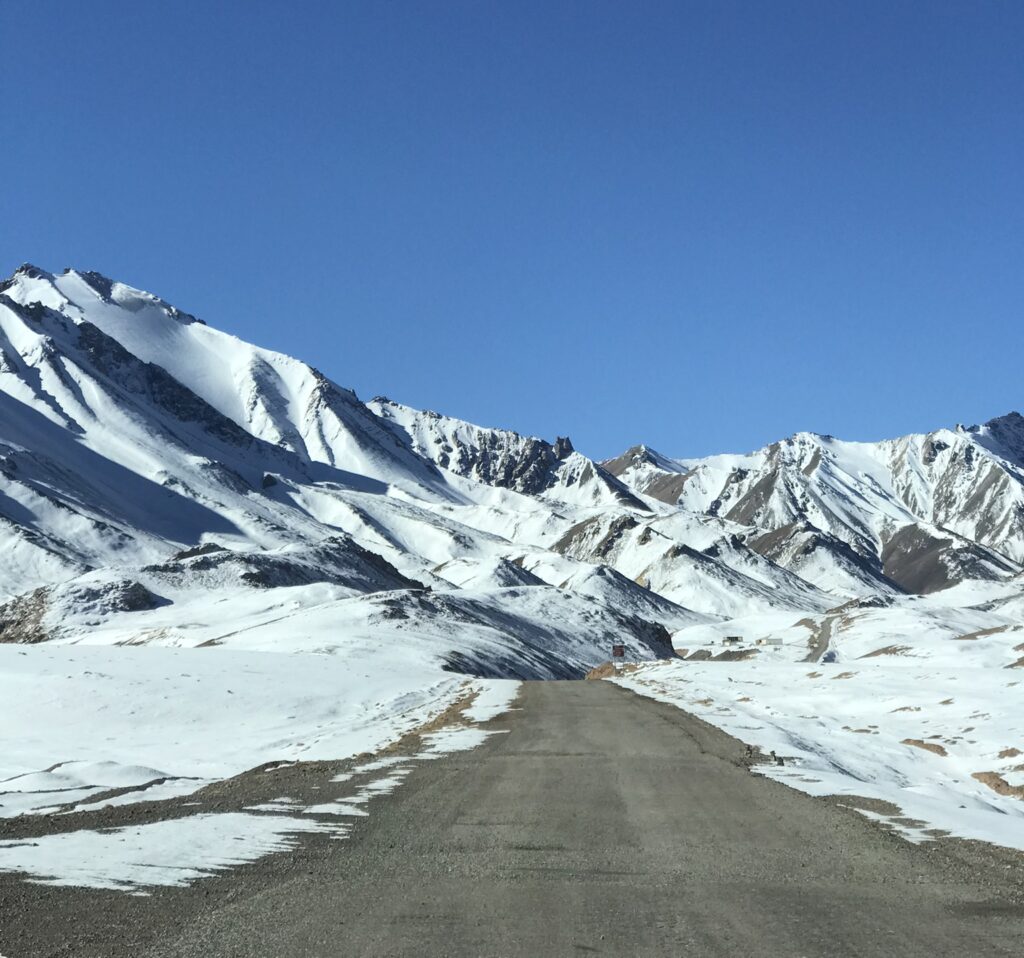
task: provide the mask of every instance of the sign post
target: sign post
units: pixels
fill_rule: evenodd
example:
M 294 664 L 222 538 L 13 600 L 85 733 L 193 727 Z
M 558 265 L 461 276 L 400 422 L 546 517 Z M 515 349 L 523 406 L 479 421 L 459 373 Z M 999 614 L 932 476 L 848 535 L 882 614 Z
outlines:
M 625 655 L 625 646 L 622 644 L 614 644 L 612 647 L 612 654 L 614 666 L 617 672 L 621 670 L 621 665 Z

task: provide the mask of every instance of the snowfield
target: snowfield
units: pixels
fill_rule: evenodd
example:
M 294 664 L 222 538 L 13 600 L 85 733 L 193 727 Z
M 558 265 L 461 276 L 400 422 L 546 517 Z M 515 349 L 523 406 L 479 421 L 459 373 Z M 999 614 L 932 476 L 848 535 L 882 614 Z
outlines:
M 115 788 L 127 790 L 112 801 L 141 800 L 191 793 L 209 782 L 231 777 L 268 761 L 337 759 L 379 750 L 442 711 L 461 694 L 464 679 L 397 653 L 361 661 L 326 655 L 294 655 L 214 649 L 194 651 L 167 648 L 45 647 L 0 646 L 0 698 L 4 703 L 4 749 L 0 761 L 0 817 L 92 804 L 94 797 Z
M 0 646 L 0 699 L 4 704 L 4 752 L 0 763 L 0 817 L 58 814 L 190 795 L 203 787 L 265 764 L 344 759 L 379 751 L 425 724 L 461 698 L 474 698 L 463 714 L 473 726 L 438 730 L 427 737 L 420 759 L 476 746 L 488 733 L 475 727 L 509 707 L 519 685 L 515 681 L 470 680 L 394 653 L 359 662 L 329 655 L 85 646 Z M 365 781 L 347 803 L 304 806 L 285 799 L 247 813 L 202 813 L 118 829 L 72 831 L 24 841 L 0 841 L 0 870 L 23 872 L 42 882 L 136 891 L 150 886 L 185 884 L 209 874 L 290 847 L 297 835 L 318 830 L 343 839 L 346 818 L 366 815 L 365 802 L 401 784 L 389 762 L 369 762 L 354 770 L 357 777 L 389 768 L 388 775 Z
M 941 834 L 977 839 L 1024 850 L 1024 712 L 1024 674 L 989 668 L 938 669 L 860 661 L 853 665 L 764 662 L 671 662 L 643 665 L 613 681 L 642 695 L 683 708 L 767 754 L 773 752 L 785 763 L 757 765 L 758 771 L 809 794 L 850 796 L 850 805 L 858 807 L 857 797 L 879 800 L 890 808 L 864 808 L 915 841 Z
M 316 819 L 277 815 L 226 813 L 198 815 L 109 831 L 83 831 L 44 836 L 29 845 L 0 842 L 0 869 L 23 872 L 39 883 L 118 890 L 138 894 L 147 887 L 185 885 L 230 867 L 251 862 L 265 855 L 292 848 L 297 836 L 305 832 L 330 831 L 343 836 L 343 828 Z

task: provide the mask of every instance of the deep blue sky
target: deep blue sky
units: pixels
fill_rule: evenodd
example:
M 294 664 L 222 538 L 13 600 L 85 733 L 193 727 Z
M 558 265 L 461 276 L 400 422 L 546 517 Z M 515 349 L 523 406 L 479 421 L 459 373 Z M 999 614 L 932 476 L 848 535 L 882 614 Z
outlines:
M 592 2 L 150 3 L 5 0 L 0 82 L 4 114 L 0 169 L 0 274 L 27 260 L 50 269 L 91 268 L 163 296 L 220 328 L 310 361 L 366 398 L 378 394 L 476 421 L 546 436 L 568 433 L 591 456 L 611 456 L 639 440 L 675 456 L 744 450 L 801 429 L 867 439 L 986 418 L 1024 405 L 1020 366 L 1024 343 L 1024 3 L 1012 2 Z

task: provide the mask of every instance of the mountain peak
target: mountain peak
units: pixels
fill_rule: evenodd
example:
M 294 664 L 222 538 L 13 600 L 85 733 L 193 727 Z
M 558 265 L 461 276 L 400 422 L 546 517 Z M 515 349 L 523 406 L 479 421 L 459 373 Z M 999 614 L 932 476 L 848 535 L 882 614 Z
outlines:
M 1024 463 L 1024 416 L 1014 410 L 1006 414 L 989 420 L 980 426 L 972 426 L 965 430 L 977 442 L 999 455 L 1020 465 Z
M 985 422 L 985 427 L 989 428 L 1010 427 L 1016 429 L 1024 428 L 1024 417 L 1018 411 L 1011 411 L 1003 415 L 991 419 Z
M 793 433 L 785 442 L 798 445 L 803 444 L 808 444 L 819 445 L 825 442 L 833 441 L 835 437 L 830 434 L 825 434 L 804 430 Z
M 30 263 L 25 262 L 16 269 L 13 276 L 23 276 L 27 278 L 42 279 L 52 279 L 53 275 L 47 271 Z
M 575 451 L 574 447 L 569 437 L 558 436 L 552 450 L 557 460 L 563 460 Z
M 156 295 L 111 279 L 99 272 L 68 267 L 57 275 L 29 263 L 25 263 L 7 280 L 0 284 L 0 293 L 7 293 L 13 299 L 26 306 L 37 303 L 63 312 L 70 308 L 76 315 L 88 312 L 88 305 L 95 296 L 105 305 L 122 307 L 132 313 L 137 313 L 149 307 L 155 307 L 167 317 L 184 325 L 197 324 L 205 325 L 202 320 L 174 306 Z
M 619 456 L 615 458 L 603 461 L 601 465 L 606 471 L 616 476 L 620 476 L 632 467 L 645 464 L 653 466 L 664 471 L 679 472 L 679 467 L 662 454 L 644 444 L 639 444 L 631 447 Z
M 0 282 L 0 294 L 14 286 L 20 280 L 31 279 L 53 280 L 53 275 L 46 271 L 30 263 L 26 262 L 20 265 L 13 273 L 10 277 Z

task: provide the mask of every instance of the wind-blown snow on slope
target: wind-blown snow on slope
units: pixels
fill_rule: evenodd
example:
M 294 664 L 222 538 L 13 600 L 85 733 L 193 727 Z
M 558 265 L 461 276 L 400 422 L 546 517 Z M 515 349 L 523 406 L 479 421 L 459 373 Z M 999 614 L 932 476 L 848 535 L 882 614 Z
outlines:
M 56 276 L 31 267 L 20 270 L 2 292 L 15 303 L 48 307 L 78 323 L 90 323 L 144 363 L 157 366 L 228 420 L 252 436 L 297 454 L 302 459 L 335 466 L 352 474 L 377 480 L 414 494 L 443 494 L 444 487 L 432 466 L 399 442 L 351 391 L 338 386 L 311 367 L 287 356 L 254 346 L 212 328 L 150 294 L 95 274 L 72 271 Z

